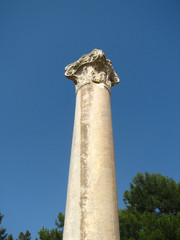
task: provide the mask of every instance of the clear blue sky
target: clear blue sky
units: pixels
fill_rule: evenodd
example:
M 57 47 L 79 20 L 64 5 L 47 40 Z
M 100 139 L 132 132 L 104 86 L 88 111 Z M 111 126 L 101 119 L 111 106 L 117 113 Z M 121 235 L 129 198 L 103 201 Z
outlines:
M 64 67 L 95 48 L 102 49 L 113 64 L 114 68 L 121 80 L 119 84 L 112 89 L 112 111 L 114 134 L 119 207 L 124 209 L 123 196 L 124 191 L 129 188 L 129 183 L 137 172 L 161 173 L 178 181 L 180 168 L 179 161 L 180 130 L 179 126 L 180 118 L 180 7 L 180 1 L 172 0 L 126 1 L 111 0 L 87 1 L 75 0 L 71 1 L 63 0 L 0 0 L 0 134 L 0 210 L 5 216 L 3 222 L 4 227 L 16 237 L 20 231 L 30 230 L 34 239 L 42 226 L 49 228 L 54 227 L 54 221 L 59 211 L 64 213 L 66 198 L 66 194 L 75 105 L 75 92 L 73 82 L 64 77 Z

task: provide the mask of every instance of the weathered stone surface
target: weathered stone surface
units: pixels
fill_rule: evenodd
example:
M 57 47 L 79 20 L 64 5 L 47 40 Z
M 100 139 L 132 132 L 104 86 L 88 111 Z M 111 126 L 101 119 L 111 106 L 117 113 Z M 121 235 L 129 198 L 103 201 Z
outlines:
M 113 134 L 111 114 L 111 105 L 109 84 L 107 88 L 107 82 L 101 82 L 98 80 L 92 81 L 91 75 L 87 75 L 83 73 L 86 77 L 86 83 L 79 82 L 82 86 L 78 90 L 76 96 L 76 104 L 74 126 L 69 174 L 67 198 L 66 204 L 65 221 L 64 233 L 63 240 L 120 240 L 119 231 L 117 195 L 115 164 L 113 138 Z M 81 77 L 82 70 L 79 69 L 72 73 L 71 78 L 78 76 L 75 81 L 84 80 Z M 93 62 L 94 65 L 87 66 L 96 68 L 96 62 Z M 71 66 L 70 66 L 68 71 L 72 71 Z M 105 55 L 101 51 L 101 57 Z M 100 66 L 98 61 L 97 66 Z
M 80 59 L 73 63 L 68 65 L 65 69 L 66 70 L 65 75 L 68 78 L 74 81 L 77 90 L 82 86 L 90 82 L 101 83 L 105 83 L 108 88 L 114 86 L 119 83 L 119 79 L 117 75 L 112 66 L 112 64 L 110 60 L 106 58 L 105 53 L 101 50 L 95 49 L 90 53 L 82 56 Z

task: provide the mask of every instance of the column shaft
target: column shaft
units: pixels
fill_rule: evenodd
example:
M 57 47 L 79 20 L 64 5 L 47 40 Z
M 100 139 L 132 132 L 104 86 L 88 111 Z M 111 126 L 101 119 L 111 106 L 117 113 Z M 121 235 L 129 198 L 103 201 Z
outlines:
M 111 113 L 110 91 L 103 82 L 98 84 L 92 82 L 83 86 L 77 91 L 75 115 L 73 136 L 69 174 L 67 199 L 65 217 L 64 240 L 120 240 L 119 231 L 118 209 L 117 200 L 117 193 L 115 167 L 113 136 Z

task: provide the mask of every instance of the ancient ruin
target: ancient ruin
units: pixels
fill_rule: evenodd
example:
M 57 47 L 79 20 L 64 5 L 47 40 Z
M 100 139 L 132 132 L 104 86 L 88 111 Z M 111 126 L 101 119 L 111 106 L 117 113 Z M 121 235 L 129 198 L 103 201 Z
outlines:
M 69 175 L 67 196 L 65 218 L 65 224 L 63 238 L 65 240 L 120 240 L 119 229 L 118 214 L 117 193 L 115 167 L 113 136 L 111 113 L 111 95 L 110 88 L 119 83 L 119 79 L 112 66 L 111 61 L 107 59 L 102 50 L 95 49 L 90 53 L 85 55 L 75 62 L 69 65 L 65 69 L 65 76 L 70 79 L 75 83 L 76 93 L 76 104 L 74 125 Z

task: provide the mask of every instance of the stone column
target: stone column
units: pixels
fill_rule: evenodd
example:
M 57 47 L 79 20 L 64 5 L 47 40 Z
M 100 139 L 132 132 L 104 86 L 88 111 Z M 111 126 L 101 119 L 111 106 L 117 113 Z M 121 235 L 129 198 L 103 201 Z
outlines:
M 118 83 L 119 79 L 112 67 L 111 61 L 106 58 L 102 50 L 95 49 L 90 53 L 83 56 L 76 62 L 67 66 L 65 76 L 74 81 L 76 90 L 76 104 L 74 126 L 69 174 L 67 197 L 65 217 L 64 235 L 63 240 L 120 240 L 119 229 L 117 195 L 113 138 L 112 122 L 111 115 L 110 88 Z

